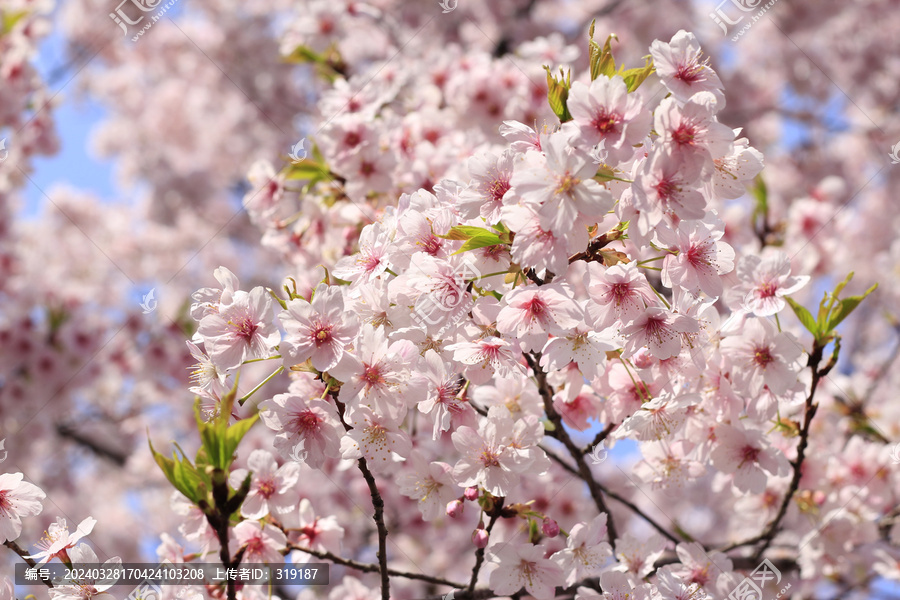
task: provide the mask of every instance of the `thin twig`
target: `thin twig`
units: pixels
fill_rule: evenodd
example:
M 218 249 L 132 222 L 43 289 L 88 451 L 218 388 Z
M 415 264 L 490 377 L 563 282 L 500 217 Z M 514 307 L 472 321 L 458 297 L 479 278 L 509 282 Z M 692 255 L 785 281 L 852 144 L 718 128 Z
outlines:
M 378 564 L 360 562 L 338 556 L 330 552 L 311 549 L 299 546 L 289 543 L 287 547 L 291 550 L 297 550 L 325 560 L 363 572 L 379 572 L 381 568 Z M 439 585 L 445 585 L 454 588 L 462 589 L 465 585 L 441 578 L 423 574 L 406 572 L 393 569 L 387 569 L 388 575 L 414 580 L 418 580 Z
M 564 428 L 561 417 L 553 405 L 553 391 L 546 379 L 546 375 L 540 365 L 540 353 L 524 353 L 525 358 L 535 375 L 544 404 L 545 411 L 554 428 L 550 435 L 561 441 L 577 465 L 578 475 L 587 485 L 598 511 L 607 514 L 607 528 L 610 539 L 615 540 L 617 536 L 613 518 L 606 504 L 601 490 L 584 458 L 580 448 L 576 446 Z
M 476 550 L 476 561 L 472 571 L 469 585 L 467 590 L 469 594 L 474 594 L 479 572 L 483 564 L 485 552 L 485 548 L 483 547 Z M 491 516 L 486 529 L 489 536 L 496 522 L 498 511 L 495 510 Z
M 32 559 L 31 559 L 26 551 L 18 545 L 15 541 L 10 540 L 3 543 L 3 545 L 10 549 L 23 559 L 29 567 L 33 568 L 38 564 Z M 54 586 L 49 580 L 39 579 L 49 588 L 53 588 Z
M 388 533 L 384 518 L 384 501 L 377 487 L 374 477 L 369 469 L 365 458 L 361 456 L 358 460 L 358 466 L 368 486 L 374 509 L 373 519 L 376 525 L 378 536 L 378 548 L 377 556 L 379 563 L 379 570 L 381 577 L 381 590 L 382 600 L 390 600 L 390 579 L 387 564 L 386 541 Z M 330 394 L 335 403 L 340 415 L 345 430 L 349 431 L 352 427 L 344 421 L 345 407 L 338 399 L 337 390 L 330 390 Z

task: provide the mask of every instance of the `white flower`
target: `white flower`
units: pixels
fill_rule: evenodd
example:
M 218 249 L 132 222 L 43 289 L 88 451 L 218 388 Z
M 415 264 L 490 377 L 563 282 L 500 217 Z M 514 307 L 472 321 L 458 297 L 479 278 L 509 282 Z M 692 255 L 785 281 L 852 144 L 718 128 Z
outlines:
M 257 449 L 252 452 L 247 460 L 248 469 L 235 469 L 228 478 L 232 488 L 239 489 L 248 473 L 252 471 L 251 488 L 241 507 L 240 514 L 249 519 L 259 519 L 273 512 L 284 513 L 293 509 L 299 501 L 299 493 L 295 487 L 300 475 L 300 465 L 290 461 L 279 468 L 271 453 L 265 450 Z
M 488 586 L 499 596 L 509 596 L 524 587 L 528 593 L 538 600 L 554 598 L 555 587 L 563 582 L 562 569 L 545 556 L 545 547 L 528 544 L 517 544 L 507 543 L 491 554 L 491 560 L 499 563 L 499 567 L 491 572 Z
M 23 481 L 24 475 L 20 473 L 5 473 L 0 475 L 0 539 L 5 542 L 17 539 L 21 533 L 22 528 L 21 517 L 34 516 L 41 513 L 43 506 L 41 502 L 46 496 L 42 490 L 33 484 Z

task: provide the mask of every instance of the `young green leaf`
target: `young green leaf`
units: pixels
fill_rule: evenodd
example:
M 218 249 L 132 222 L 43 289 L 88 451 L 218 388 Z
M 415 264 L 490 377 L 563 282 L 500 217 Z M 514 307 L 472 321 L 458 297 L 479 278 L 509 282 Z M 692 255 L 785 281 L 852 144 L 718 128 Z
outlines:
M 815 338 L 819 338 L 819 327 L 809 310 L 808 310 L 790 297 L 785 297 L 785 299 L 802 324 Z
M 558 80 L 553 76 L 549 67 L 545 66 L 547 72 L 548 100 L 550 107 L 559 119 L 562 124 L 572 119 L 567 107 L 567 103 L 568 93 L 571 86 L 571 70 L 566 75 L 560 70 L 560 77 Z
M 878 287 L 877 283 L 872 286 L 863 294 L 859 296 L 852 296 L 840 300 L 836 309 L 832 311 L 831 315 L 828 321 L 828 330 L 833 330 L 870 294 Z
M 655 68 L 651 58 L 645 56 L 645 65 L 642 67 L 625 70 L 621 72 L 621 75 L 625 81 L 629 93 L 635 91 L 655 70 Z

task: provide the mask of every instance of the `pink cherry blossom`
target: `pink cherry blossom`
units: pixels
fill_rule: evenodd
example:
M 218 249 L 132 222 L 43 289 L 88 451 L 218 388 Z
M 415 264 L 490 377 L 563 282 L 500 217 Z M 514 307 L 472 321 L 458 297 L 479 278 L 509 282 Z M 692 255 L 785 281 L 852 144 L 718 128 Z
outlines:
M 405 496 L 415 500 L 424 520 L 432 521 L 440 517 L 446 505 L 457 497 L 459 490 L 452 478 L 452 466 L 438 461 L 427 463 L 420 453 L 414 451 L 410 457 L 410 470 L 398 478 L 399 492 Z
M 784 252 L 777 252 L 766 257 L 747 255 L 741 258 L 737 266 L 737 273 L 742 285 L 734 290 L 742 296 L 743 306 L 759 317 L 774 315 L 782 311 L 786 305 L 783 297 L 797 292 L 809 282 L 809 276 L 792 276 L 790 261 Z
M 68 550 L 74 547 L 81 539 L 90 534 L 98 520 L 91 517 L 85 518 L 77 527 L 75 533 L 70 533 L 65 519 L 57 517 L 54 523 L 49 526 L 41 540 L 36 544 L 40 551 L 30 556 L 31 559 L 41 559 L 36 562 L 41 565 L 55 558 L 66 559 Z
M 35 485 L 25 481 L 23 473 L 5 473 L 0 475 L 0 535 L 4 542 L 16 540 L 21 533 L 22 527 L 21 518 L 40 514 L 43 508 L 41 501 L 46 497 L 45 493 Z
M 649 47 L 657 74 L 676 99 L 685 103 L 698 91 L 712 92 L 722 107 L 726 98 L 722 92 L 723 85 L 717 74 L 709 65 L 709 59 L 704 60 L 700 45 L 693 33 L 679 30 L 668 43 L 656 39 Z
M 579 522 L 572 527 L 566 540 L 566 548 L 558 551 L 552 555 L 551 559 L 559 565 L 563 573 L 568 574 L 564 584 L 571 587 L 577 581 L 599 575 L 608 557 L 612 556 L 612 548 L 607 541 L 606 514 L 601 514 L 589 522 Z
M 326 458 L 340 458 L 340 442 L 343 432 L 337 410 L 333 404 L 325 400 L 317 398 L 306 399 L 296 393 L 287 393 L 278 395 L 260 404 L 260 417 L 264 424 L 270 429 L 276 432 L 274 446 L 283 458 L 287 459 L 291 457 L 296 447 L 302 443 L 307 456 L 304 462 L 314 468 L 321 468 Z
M 735 253 L 732 247 L 725 242 L 719 241 L 724 234 L 724 230 L 719 228 L 711 228 L 702 223 L 692 222 L 690 224 L 682 222 L 675 232 L 665 229 L 660 229 L 657 234 L 661 242 L 677 253 L 667 255 L 663 263 L 662 280 L 667 287 L 677 286 L 692 292 L 701 291 L 712 297 L 719 297 L 723 291 L 721 276 L 732 271 Z
M 244 547 L 243 562 L 252 563 L 264 563 L 279 565 L 284 561 L 281 551 L 285 549 L 287 541 L 285 534 L 279 529 L 270 524 L 265 524 L 252 520 L 239 522 L 233 529 L 234 537 L 232 541 L 234 548 L 229 550 L 234 554 L 239 548 Z
M 341 551 L 341 542 L 346 531 L 340 525 L 336 516 L 332 515 L 324 516 L 317 515 L 309 498 L 304 498 L 300 501 L 299 509 L 295 514 L 295 518 L 286 517 L 284 521 L 296 530 L 290 536 L 293 542 L 298 546 L 321 552 L 329 552 L 340 555 Z M 292 555 L 292 560 L 297 563 L 316 560 L 310 555 L 301 551 L 295 551 Z
M 582 313 L 571 297 L 571 291 L 557 283 L 541 286 L 528 286 L 517 288 L 504 296 L 504 306 L 497 317 L 497 328 L 499 332 L 515 338 L 520 341 L 524 348 L 534 350 L 543 347 L 547 339 L 547 334 L 563 335 L 582 320 Z
M 577 218 L 581 218 L 591 223 L 599 220 L 613 207 L 614 201 L 610 192 L 593 179 L 596 174 L 596 166 L 587 155 L 570 149 L 567 135 L 558 132 L 545 137 L 542 141 L 542 152 L 530 151 L 515 163 L 515 169 L 510 182 L 513 187 L 513 195 L 524 203 L 533 205 L 539 217 L 540 228 L 558 235 L 563 235 L 570 231 Z
M 375 412 L 366 405 L 355 408 L 351 406 L 348 410 L 348 418 L 352 427 L 342 439 L 341 449 L 343 459 L 365 458 L 373 470 L 381 471 L 386 469 L 394 459 L 393 455 L 404 457 L 408 456 L 412 449 L 412 444 L 406 432 L 399 429 L 397 423 L 392 419 Z
M 750 318 L 745 321 L 745 325 L 740 334 L 725 338 L 721 345 L 723 353 L 732 361 L 735 366 L 733 381 L 736 389 L 745 392 L 751 398 L 758 398 L 763 386 L 767 386 L 777 397 L 783 395 L 796 383 L 800 365 L 797 361 L 802 353 L 802 347 L 797 339 L 788 332 L 778 332 L 773 324 L 764 318 Z
M 588 264 L 588 276 L 585 281 L 592 302 L 588 303 L 588 314 L 594 319 L 594 325 L 599 331 L 615 324 L 624 325 L 635 319 L 648 307 L 657 305 L 658 301 L 646 278 L 637 268 L 635 262 L 611 266 L 604 270 L 594 263 Z
M 696 320 L 684 315 L 673 313 L 661 307 L 648 307 L 628 325 L 621 332 L 628 340 L 625 346 L 626 352 L 630 355 L 637 351 L 641 346 L 647 346 L 651 355 L 661 360 L 667 359 L 680 354 L 682 347 L 681 335 L 699 331 L 699 326 Z
M 355 337 L 358 327 L 353 316 L 345 312 L 343 297 L 338 288 L 320 284 L 316 288 L 311 303 L 301 299 L 293 299 L 288 303 L 287 310 L 278 316 L 287 334 L 280 347 L 286 365 L 293 365 L 310 360 L 314 368 L 320 371 L 328 371 L 334 368 L 344 355 L 344 349 Z
M 201 319 L 197 332 L 210 358 L 219 369 L 228 370 L 238 367 L 243 360 L 269 357 L 280 340 L 280 335 L 271 320 L 271 299 L 265 289 L 258 287 L 249 292 L 239 291 L 234 292 L 231 303 L 222 306 L 217 314 L 208 314 Z
M 790 469 L 788 461 L 780 450 L 773 447 L 761 430 L 734 426 L 727 424 L 721 424 L 715 428 L 717 444 L 710 454 L 713 465 L 722 472 L 732 474 L 734 485 L 740 490 L 746 493 L 760 494 L 764 491 L 766 482 L 766 473 L 777 476 L 787 475 Z
M 510 595 L 524 587 L 527 592 L 538 600 L 546 600 L 554 597 L 555 587 L 562 582 L 562 569 L 544 556 L 545 552 L 544 547 L 527 544 L 502 544 L 499 548 L 490 553 L 493 560 L 500 564 L 490 575 L 489 586 L 494 593 L 502 596 Z
M 295 488 L 300 475 L 300 467 L 297 463 L 289 462 L 279 467 L 271 453 L 264 450 L 254 450 L 247 460 L 248 469 L 235 469 L 229 477 L 229 483 L 233 489 L 239 489 L 247 475 L 252 473 L 250 490 L 241 507 L 241 515 L 248 519 L 260 519 L 271 513 L 276 514 L 284 513 L 293 509 L 299 501 L 299 494 Z
M 701 156 L 710 163 L 713 159 L 725 156 L 730 151 L 734 136 L 733 130 L 714 119 L 716 112 L 722 108 L 712 92 L 701 91 L 694 94 L 681 106 L 675 98 L 667 98 L 662 101 L 655 114 L 654 128 L 660 136 L 660 141 L 674 153 Z
M 602 142 L 608 154 L 608 163 L 613 164 L 628 161 L 634 152 L 633 146 L 638 145 L 650 131 L 651 117 L 650 112 L 645 109 L 639 95 L 629 94 L 624 79 L 617 74 L 611 78 L 601 75 L 587 85 L 578 80 L 572 83 L 567 105 L 573 118 L 572 123 L 575 134 L 572 141 L 584 148 L 595 146 Z

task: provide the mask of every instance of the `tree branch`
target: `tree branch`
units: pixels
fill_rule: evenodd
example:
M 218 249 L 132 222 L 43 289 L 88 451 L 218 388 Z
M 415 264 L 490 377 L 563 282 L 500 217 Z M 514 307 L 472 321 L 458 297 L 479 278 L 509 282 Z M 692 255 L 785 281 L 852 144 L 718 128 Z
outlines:
M 297 550 L 325 560 L 363 572 L 380 572 L 381 566 L 377 564 L 369 563 L 364 563 L 349 559 L 343 558 L 327 551 L 320 551 L 302 547 L 289 543 L 287 547 L 291 550 Z M 440 578 L 422 574 L 406 572 L 393 569 L 386 569 L 389 575 L 413 580 L 417 580 L 439 585 L 445 585 L 457 589 L 462 589 L 465 585 Z
M 374 477 L 368 467 L 365 457 L 359 457 L 358 466 L 368 486 L 374 509 L 373 519 L 376 525 L 378 536 L 378 548 L 377 556 L 379 563 L 379 569 L 381 577 L 381 592 L 382 600 L 390 600 L 390 581 L 387 564 L 386 541 L 388 533 L 384 518 L 384 502 L 377 487 Z M 332 389 L 330 393 L 338 409 L 344 429 L 349 431 L 352 427 L 344 421 L 345 407 L 338 399 L 336 390 Z
M 469 584 L 467 590 L 469 594 L 474 594 L 475 588 L 480 569 L 483 564 L 485 552 L 485 548 L 478 548 L 476 551 L 476 562 L 473 568 Z M 496 522 L 500 506 L 496 506 L 494 511 L 492 511 L 489 522 L 486 528 L 487 533 L 490 534 Z
M 28 557 L 28 553 L 14 541 L 10 540 L 3 543 L 3 545 L 10 549 L 23 559 L 29 567 L 34 567 L 38 564 L 34 560 Z M 51 582 L 43 579 L 39 579 L 49 588 L 53 588 L 54 586 Z
M 775 517 L 759 535 L 744 541 L 732 544 L 720 551 L 725 552 L 741 547 L 763 542 L 754 555 L 754 560 L 758 562 L 764 552 L 771 544 L 786 513 L 793 496 L 797 492 L 802 474 L 802 468 L 808 443 L 811 422 L 818 408 L 818 404 L 813 401 L 819 383 L 833 365 L 833 361 L 820 370 L 819 365 L 823 357 L 824 347 L 815 341 L 808 360 L 808 365 L 812 370 L 812 378 L 810 390 L 805 402 L 804 419 L 800 432 L 800 441 L 797 448 L 797 456 L 791 463 L 793 470 L 791 482 Z
M 607 530 L 611 541 L 616 539 L 616 529 L 613 521 L 613 517 L 606 504 L 600 487 L 594 478 L 580 448 L 576 446 L 564 428 L 561 417 L 553 405 L 553 392 L 546 379 L 546 375 L 540 365 L 540 352 L 524 353 L 525 358 L 535 375 L 541 395 L 544 401 L 545 412 L 556 429 L 548 434 L 559 440 L 566 448 L 577 465 L 578 475 L 587 485 L 598 511 L 607 514 Z

